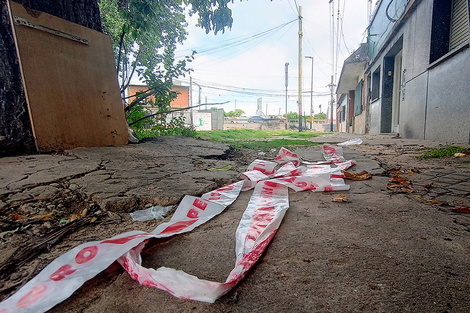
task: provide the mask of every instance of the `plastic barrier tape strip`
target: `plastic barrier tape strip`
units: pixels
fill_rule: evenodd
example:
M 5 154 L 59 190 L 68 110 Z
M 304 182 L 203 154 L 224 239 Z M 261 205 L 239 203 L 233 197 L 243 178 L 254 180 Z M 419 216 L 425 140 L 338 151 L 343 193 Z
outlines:
M 354 161 L 345 161 L 342 155 L 342 149 L 324 144 L 324 156 L 328 163 L 337 163 L 337 168 L 332 168 L 328 165 L 317 165 L 323 162 L 313 163 L 303 162 L 296 154 L 284 148 L 279 151 L 276 161 L 285 164 L 275 172 L 276 163 L 256 159 L 241 176 L 244 180 L 209 192 L 200 197 L 185 196 L 179 205 L 169 222 L 160 224 L 152 233 L 133 231 L 118 235 L 107 240 L 84 243 L 74 248 L 53 261 L 36 276 L 9 298 L 0 303 L 0 313 L 19 312 L 44 312 L 67 298 L 84 283 L 108 267 L 116 260 L 126 269 L 131 276 L 142 284 L 164 290 L 179 298 L 188 299 L 212 303 L 235 286 L 258 260 L 276 233 L 289 206 L 288 187 L 298 191 L 318 191 L 349 190 L 349 186 L 344 184 L 341 170 L 354 165 Z M 203 280 L 179 270 L 163 267 L 154 270 L 142 267 L 140 253 L 148 239 L 167 237 L 191 231 L 220 213 L 237 199 L 239 192 L 254 188 L 253 193 L 236 231 L 236 264 L 224 283 Z M 302 162 L 308 166 L 299 166 Z

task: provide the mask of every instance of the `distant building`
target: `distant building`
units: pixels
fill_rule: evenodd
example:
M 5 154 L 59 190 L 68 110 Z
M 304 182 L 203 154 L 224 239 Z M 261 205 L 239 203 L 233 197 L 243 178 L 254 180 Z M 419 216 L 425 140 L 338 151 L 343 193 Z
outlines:
M 470 143 L 470 60 L 469 37 L 469 0 L 383 0 L 378 2 L 373 16 L 368 28 L 368 41 L 345 60 L 337 88 L 337 130 L 346 132 L 378 134 L 385 133 L 398 134 L 405 138 L 425 139 L 459 143 Z M 367 59 L 362 60 L 364 48 L 368 50 Z
M 189 86 L 184 86 L 178 81 L 174 81 L 171 91 L 177 92 L 177 98 L 171 102 L 171 108 L 185 108 L 190 106 L 189 101 Z M 128 92 L 129 102 L 131 102 L 136 94 L 141 91 L 145 91 L 149 88 L 147 86 L 142 84 L 143 85 L 129 85 L 127 92 Z M 148 97 L 153 101 L 156 99 L 153 97 Z

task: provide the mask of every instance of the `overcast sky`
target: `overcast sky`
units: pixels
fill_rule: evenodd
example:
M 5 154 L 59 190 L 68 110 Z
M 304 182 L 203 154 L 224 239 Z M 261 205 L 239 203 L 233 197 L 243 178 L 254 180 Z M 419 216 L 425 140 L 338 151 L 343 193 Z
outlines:
M 298 112 L 297 100 L 298 88 L 299 23 L 296 4 L 302 7 L 303 25 L 303 91 L 310 91 L 312 68 L 312 61 L 304 56 L 314 56 L 314 114 L 320 112 L 319 105 L 324 113 L 330 99 L 328 86 L 333 71 L 332 64 L 330 32 L 330 8 L 328 0 L 248 0 L 241 1 L 235 0 L 232 5 L 233 27 L 224 33 L 208 34 L 195 26 L 195 18 L 189 18 L 188 37 L 183 46 L 179 48 L 176 55 L 180 57 L 194 49 L 198 52 L 190 66 L 194 70 L 191 75 L 194 82 L 200 84 L 202 103 L 207 99 L 208 103 L 231 101 L 222 106 L 226 112 L 236 109 L 243 109 L 248 117 L 256 114 L 257 99 L 262 98 L 262 110 L 269 115 L 285 114 L 285 63 L 289 62 L 288 85 L 288 112 Z M 339 5 L 342 24 L 338 57 L 337 76 L 340 75 L 342 63 L 365 39 L 365 30 L 367 26 L 367 0 L 341 0 Z M 310 111 L 310 93 L 305 93 L 303 99 L 303 112 L 308 115 Z M 199 89 L 193 84 L 193 104 L 197 104 Z M 338 6 L 338 0 L 334 0 L 335 8 L 335 28 Z M 189 82 L 189 76 L 185 76 L 182 82 Z

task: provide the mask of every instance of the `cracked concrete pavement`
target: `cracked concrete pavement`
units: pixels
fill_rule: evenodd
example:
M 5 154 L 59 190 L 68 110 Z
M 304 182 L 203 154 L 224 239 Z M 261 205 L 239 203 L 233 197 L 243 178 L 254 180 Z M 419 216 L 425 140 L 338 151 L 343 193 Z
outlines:
M 349 201 L 345 203 L 331 202 L 336 193 L 289 192 L 290 207 L 278 232 L 265 254 L 252 271 L 238 286 L 212 305 L 177 299 L 165 292 L 141 286 L 115 265 L 77 291 L 72 297 L 55 307 L 51 312 L 159 312 L 289 312 L 371 312 L 462 312 L 470 310 L 470 258 L 470 214 L 455 214 L 450 209 L 470 205 L 470 163 L 468 158 L 437 160 L 421 160 L 414 158 L 423 146 L 437 146 L 441 143 L 366 135 L 362 146 L 344 147 L 344 158 L 358 161 L 350 172 L 369 171 L 373 178 L 365 181 L 347 181 L 352 190 L 344 193 Z M 58 226 L 61 220 L 88 207 L 103 213 L 96 222 L 65 237 L 61 242 L 6 278 L 0 287 L 3 299 L 56 257 L 84 241 L 99 240 L 130 230 L 152 231 L 160 221 L 132 222 L 127 212 L 153 205 L 176 205 L 185 194 L 197 195 L 238 180 L 238 176 L 255 158 L 274 159 L 275 152 L 260 156 L 257 151 L 232 151 L 228 145 L 181 137 L 163 137 L 139 144 L 122 147 L 86 148 L 66 151 L 62 154 L 21 156 L 0 159 L 0 208 L 3 213 L 0 232 L 12 232 L 3 235 L 1 263 L 18 247 Z M 150 244 L 143 253 L 144 265 L 150 267 L 167 266 L 183 270 L 201 278 L 224 281 L 234 264 L 234 232 L 251 194 L 245 191 L 224 213 L 190 233 Z M 403 175 L 413 183 L 414 193 L 396 195 L 387 189 L 389 169 L 398 168 L 404 169 L 420 169 L 419 173 Z M 56 212 L 50 220 L 18 225 L 7 219 L 14 212 L 24 217 L 45 214 L 50 211 Z M 313 161 L 322 159 L 320 147 L 297 147 L 294 151 L 304 159 Z M 332 134 L 313 138 L 312 141 L 338 143 L 358 135 Z M 227 170 L 214 170 L 228 165 L 233 167 Z

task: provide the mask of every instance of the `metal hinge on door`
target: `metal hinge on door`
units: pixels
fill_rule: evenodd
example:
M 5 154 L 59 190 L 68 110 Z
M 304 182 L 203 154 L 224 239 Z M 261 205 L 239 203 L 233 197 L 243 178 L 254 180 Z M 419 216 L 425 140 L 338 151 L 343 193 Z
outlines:
M 73 35 L 57 30 L 44 26 L 30 22 L 29 21 L 25 19 L 20 17 L 14 16 L 14 20 L 15 24 L 21 26 L 25 26 L 46 32 L 51 34 L 71 40 L 87 45 L 88 45 L 88 40 L 81 38 L 77 36 Z

